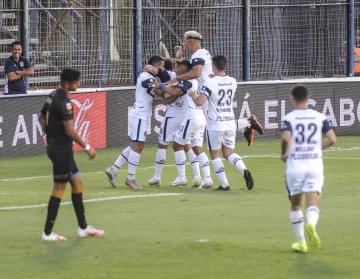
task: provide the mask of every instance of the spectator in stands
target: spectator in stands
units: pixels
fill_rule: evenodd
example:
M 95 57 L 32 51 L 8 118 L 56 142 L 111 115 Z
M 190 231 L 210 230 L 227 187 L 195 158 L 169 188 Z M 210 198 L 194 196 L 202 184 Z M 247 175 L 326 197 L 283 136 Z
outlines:
M 34 75 L 34 70 L 30 63 L 28 59 L 22 56 L 22 44 L 18 41 L 16 41 L 11 44 L 11 55 L 5 62 L 5 95 L 20 94 L 27 94 L 26 89 L 24 77 L 25 76 L 29 77 Z

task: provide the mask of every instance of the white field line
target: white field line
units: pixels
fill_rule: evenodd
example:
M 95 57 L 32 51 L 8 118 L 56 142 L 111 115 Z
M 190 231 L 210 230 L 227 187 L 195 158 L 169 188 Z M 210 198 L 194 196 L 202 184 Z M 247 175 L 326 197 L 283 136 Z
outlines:
M 88 203 L 105 201 L 114 200 L 125 199 L 140 198 L 153 197 L 172 196 L 176 196 L 185 195 L 182 193 L 160 193 L 156 194 L 137 195 L 125 196 L 116 196 L 112 197 L 100 198 L 84 200 L 84 203 Z M 39 204 L 37 205 L 16 206 L 2 207 L 0 207 L 0 211 L 14 210 L 23 209 L 28 209 L 46 207 L 49 205 L 47 204 Z M 62 202 L 61 205 L 67 205 L 72 204 L 72 202 Z
M 0 182 L 10 182 L 15 181 L 30 180 L 46 178 L 50 178 L 53 176 L 49 175 L 45 175 L 43 176 L 24 177 L 16 178 L 10 178 L 0 179 Z M 243 158 L 280 158 L 280 155 L 276 154 L 272 154 L 270 155 L 248 155 L 240 156 Z M 360 147 L 355 147 L 351 148 L 335 148 L 326 150 L 323 152 L 338 152 L 343 151 L 360 150 Z M 325 156 L 322 158 L 327 159 L 336 159 L 341 160 L 339 159 L 348 160 L 360 160 L 360 158 L 348 157 L 329 157 Z M 82 173 L 80 174 L 87 175 L 98 174 L 102 174 L 105 172 L 88 172 L 86 173 Z M 154 169 L 155 168 L 153 165 L 152 167 L 148 167 L 138 168 L 138 170 Z M 125 171 L 127 171 L 127 167 L 119 170 L 120 172 Z M 166 165 L 163 167 L 174 167 L 177 165 Z

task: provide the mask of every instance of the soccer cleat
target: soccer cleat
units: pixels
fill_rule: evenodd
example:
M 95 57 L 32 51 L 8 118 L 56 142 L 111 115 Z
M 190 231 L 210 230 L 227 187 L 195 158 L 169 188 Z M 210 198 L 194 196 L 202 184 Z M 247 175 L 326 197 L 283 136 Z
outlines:
M 258 132 L 262 135 L 264 134 L 264 129 L 262 124 L 260 123 L 255 115 L 251 115 L 250 118 L 248 118 L 249 123 L 250 121 L 251 127 L 252 128 Z
M 186 186 L 187 184 L 187 179 L 184 177 L 177 177 L 175 180 L 175 181 L 169 183 L 169 186 L 175 187 L 180 186 Z
M 244 178 L 246 182 L 246 185 L 248 190 L 252 190 L 252 189 L 254 185 L 254 181 L 252 177 L 251 172 L 249 170 L 245 169 L 244 172 Z
M 115 172 L 113 168 L 115 167 L 112 166 L 110 167 L 108 167 L 105 171 L 105 173 L 108 177 L 110 184 L 115 188 L 117 188 L 116 180 L 117 176 L 117 173 Z
M 104 230 L 101 230 L 97 229 L 90 225 L 88 225 L 85 229 L 81 229 L 80 226 L 77 231 L 77 235 L 82 238 L 87 237 L 96 237 L 104 235 Z
M 45 241 L 54 242 L 58 242 L 68 240 L 63 236 L 61 236 L 56 233 L 57 232 L 52 232 L 48 235 L 46 235 L 44 231 L 43 233 L 42 231 L 41 240 Z
M 212 190 L 215 191 L 230 191 L 230 186 L 223 187 L 221 184 L 218 188 Z
M 300 242 L 296 242 L 291 245 L 291 247 L 295 252 L 302 253 L 306 253 L 308 250 L 308 248 L 305 240 L 304 240 Z
M 321 242 L 316 230 L 316 227 L 314 225 L 310 224 L 306 224 L 306 230 L 308 234 L 310 239 L 311 245 L 314 248 L 320 248 L 321 244 Z
M 214 184 L 212 179 L 210 178 L 206 179 L 206 177 L 198 188 L 201 189 L 211 188 L 213 185 Z
M 133 189 L 140 189 L 142 188 L 138 183 L 135 178 L 133 179 L 126 178 L 125 183 L 128 186 Z
M 199 187 L 202 183 L 203 182 L 202 179 L 196 180 L 194 178 L 192 185 L 189 187 L 194 188 L 195 188 Z
M 148 185 L 153 186 L 157 186 L 161 185 L 161 180 L 154 177 L 152 179 L 148 180 Z
M 251 128 L 246 128 L 245 133 L 244 131 L 244 136 L 246 139 L 248 143 L 248 146 L 251 146 L 254 140 L 254 129 L 250 127 Z

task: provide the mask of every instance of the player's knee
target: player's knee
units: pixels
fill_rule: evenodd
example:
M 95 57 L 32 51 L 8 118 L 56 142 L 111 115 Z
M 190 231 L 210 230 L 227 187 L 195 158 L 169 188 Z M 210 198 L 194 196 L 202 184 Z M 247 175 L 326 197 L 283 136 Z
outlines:
M 184 149 L 186 153 L 190 151 L 192 149 L 191 144 L 186 144 L 184 147 Z
M 52 196 L 57 198 L 61 200 L 64 195 L 65 194 L 66 184 L 56 184 L 53 189 L 52 194 Z
M 164 141 L 159 141 L 158 146 L 159 149 L 167 149 L 168 145 L 168 143 Z
M 176 142 L 174 142 L 173 145 L 173 149 L 175 152 L 178 151 L 184 150 L 184 146 Z
M 198 155 L 202 153 L 203 151 L 202 147 L 200 146 L 195 146 L 192 148 L 195 154 Z
M 136 141 L 138 142 L 132 142 L 131 145 L 131 149 L 134 151 L 138 153 L 141 153 L 144 146 L 144 142 Z
M 82 182 L 81 184 L 77 184 L 72 186 L 72 193 L 75 194 L 79 194 L 83 192 L 84 185 Z

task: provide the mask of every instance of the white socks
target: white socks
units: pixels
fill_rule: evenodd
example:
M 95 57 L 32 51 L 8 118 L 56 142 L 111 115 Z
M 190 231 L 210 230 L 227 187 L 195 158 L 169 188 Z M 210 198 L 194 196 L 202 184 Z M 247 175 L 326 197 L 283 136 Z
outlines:
M 140 158 L 140 154 L 132 150 L 130 150 L 130 153 L 128 157 L 128 178 L 130 179 L 134 179 L 135 177 L 136 170 L 138 166 Z
M 186 156 L 184 150 L 180 150 L 182 151 L 176 151 L 175 154 L 175 160 L 179 175 L 179 177 L 184 177 L 186 176 L 185 172 L 186 162 Z
M 243 174 L 244 174 L 244 170 L 247 169 L 244 163 L 241 158 L 238 154 L 233 153 L 228 157 L 228 161 L 232 164 Z
M 197 156 L 198 160 L 199 160 L 200 168 L 201 168 L 204 175 L 204 180 L 209 179 L 211 179 L 210 171 L 209 162 L 207 155 L 203 152 Z
M 122 167 L 124 164 L 128 162 L 128 159 L 131 149 L 129 145 L 126 149 L 124 149 L 115 162 L 114 165 L 115 168 L 112 168 L 116 171 L 114 172 L 118 172 L 118 169 Z
M 296 237 L 298 242 L 304 241 L 305 240 L 304 229 L 304 216 L 302 210 L 297 210 L 299 211 L 291 211 L 290 214 L 290 218 Z
M 307 223 L 311 224 L 315 226 L 317 225 L 319 219 L 320 211 L 318 207 L 316 206 L 309 206 L 307 209 L 306 215 Z
M 198 159 L 196 155 L 192 149 L 190 149 L 187 153 L 187 155 L 190 161 L 192 169 L 193 169 L 194 176 L 194 180 L 197 181 L 201 180 L 200 169 L 199 163 Z
M 226 175 L 224 165 L 221 158 L 216 158 L 218 159 L 212 160 L 212 162 L 216 175 L 221 183 L 222 187 L 225 188 L 230 185 L 229 184 Z
M 160 180 L 162 171 L 163 168 L 166 160 L 166 154 L 167 150 L 165 149 L 160 149 L 160 147 L 157 151 L 156 157 L 155 172 L 155 178 Z
M 251 125 L 249 121 L 245 118 L 241 118 L 237 120 L 236 119 L 237 126 L 237 130 L 241 132 L 242 133 L 244 133 L 245 128 L 247 128 L 251 127 Z

